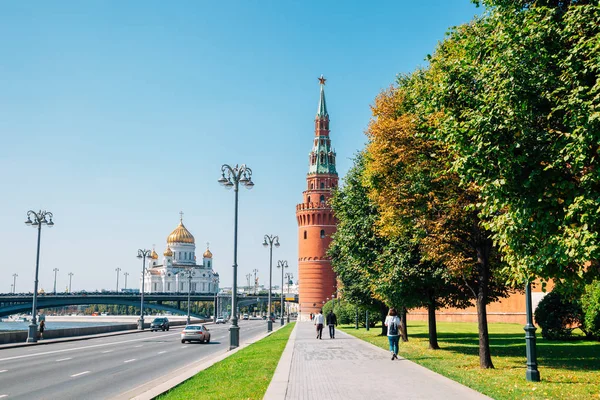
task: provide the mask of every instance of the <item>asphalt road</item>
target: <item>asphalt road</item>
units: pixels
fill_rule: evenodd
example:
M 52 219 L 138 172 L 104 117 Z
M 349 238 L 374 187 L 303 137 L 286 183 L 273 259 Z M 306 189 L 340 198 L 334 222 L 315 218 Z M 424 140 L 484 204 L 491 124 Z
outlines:
M 207 360 L 227 350 L 229 345 L 229 324 L 219 325 L 207 325 L 211 333 L 211 342 L 207 344 L 182 344 L 180 340 L 181 327 L 173 327 L 167 332 L 147 332 L 93 339 L 82 341 L 58 343 L 42 346 L 34 346 L 0 350 L 0 399 L 106 399 L 122 397 L 124 393 L 136 395 L 136 389 L 190 364 L 203 360 Z M 266 322 L 262 320 L 239 320 L 241 342 L 266 332 Z

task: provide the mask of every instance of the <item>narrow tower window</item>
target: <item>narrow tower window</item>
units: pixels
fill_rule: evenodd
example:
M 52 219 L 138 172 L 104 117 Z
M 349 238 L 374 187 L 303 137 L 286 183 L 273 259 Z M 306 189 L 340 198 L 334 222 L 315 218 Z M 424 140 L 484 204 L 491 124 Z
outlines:
M 325 187 L 325 183 L 323 182 L 321 182 L 320 187 L 322 189 L 326 188 Z
M 311 198 L 312 197 L 308 196 L 307 201 L 309 204 L 311 202 Z
M 305 229 L 304 234 L 304 239 L 307 239 L 307 232 Z
M 320 197 L 320 202 L 325 202 L 325 197 L 326 196 L 322 195 Z
M 325 230 L 321 230 L 320 232 L 320 236 L 321 238 L 325 238 Z

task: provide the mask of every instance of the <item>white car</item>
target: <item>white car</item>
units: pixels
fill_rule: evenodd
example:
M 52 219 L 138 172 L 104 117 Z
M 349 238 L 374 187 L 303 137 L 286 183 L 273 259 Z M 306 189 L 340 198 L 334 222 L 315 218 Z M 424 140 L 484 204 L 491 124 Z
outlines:
M 209 343 L 211 335 L 208 329 L 203 325 L 188 325 L 181 331 L 181 343 L 196 341 Z
M 225 319 L 223 317 L 219 317 L 215 320 L 215 324 L 225 324 Z

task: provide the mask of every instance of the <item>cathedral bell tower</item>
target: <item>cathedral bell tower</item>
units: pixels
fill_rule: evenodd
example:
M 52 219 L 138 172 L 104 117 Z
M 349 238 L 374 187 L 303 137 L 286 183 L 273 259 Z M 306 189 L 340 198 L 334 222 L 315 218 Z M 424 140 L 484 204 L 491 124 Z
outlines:
M 332 194 L 332 190 L 338 186 L 338 176 L 335 165 L 336 154 L 331 145 L 329 125 L 329 117 L 326 105 L 324 89 L 326 79 L 322 75 L 319 79 L 320 85 L 320 98 L 315 121 L 315 135 L 312 148 L 309 154 L 309 169 L 306 179 L 306 189 L 303 193 L 303 201 L 296 206 L 296 215 L 299 228 L 299 257 L 298 261 L 299 279 L 299 304 L 303 319 L 307 319 L 310 313 L 316 314 L 322 307 L 325 300 L 336 292 L 336 279 L 332 268 L 330 259 L 326 253 L 332 239 L 332 235 L 336 230 L 336 219 L 328 202 Z

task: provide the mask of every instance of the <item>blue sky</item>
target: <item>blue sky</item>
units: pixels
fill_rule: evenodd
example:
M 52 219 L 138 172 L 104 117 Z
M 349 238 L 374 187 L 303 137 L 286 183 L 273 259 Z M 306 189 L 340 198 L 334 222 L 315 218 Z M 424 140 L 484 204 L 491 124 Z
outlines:
M 130 273 L 128 287 L 138 287 L 141 264 L 135 256 L 138 248 L 153 248 L 162 256 L 168 235 L 176 226 L 182 209 L 185 224 L 195 237 L 199 255 L 209 241 L 216 269 L 222 276 L 221 286 L 232 286 L 234 195 L 217 184 L 222 164 L 245 163 L 253 169 L 254 189 L 240 191 L 239 216 L 239 285 L 245 284 L 245 275 L 257 267 L 261 283 L 268 283 L 268 251 L 261 246 L 264 234 L 279 234 L 281 247 L 274 251 L 274 260 L 286 260 L 297 278 L 297 228 L 294 210 L 304 188 L 319 93 L 318 75 L 327 77 L 326 95 L 340 178 L 350 168 L 352 156 L 364 146 L 371 105 L 377 93 L 394 83 L 396 73 L 409 72 L 421 64 L 450 26 L 468 22 L 479 10 L 467 0 L 346 2 L 286 1 L 239 1 L 221 2 L 195 1 L 122 1 L 0 2 L 0 133 L 3 150 L 0 155 L 0 255 L 0 292 L 9 292 L 13 273 L 18 273 L 17 291 L 33 290 L 36 232 L 23 224 L 28 209 L 53 211 L 56 227 L 43 230 L 39 286 L 51 292 L 55 267 L 59 267 L 57 289 L 64 290 L 73 271 L 73 290 L 115 288 L 115 267 Z M 282 276 L 274 270 L 274 285 Z

